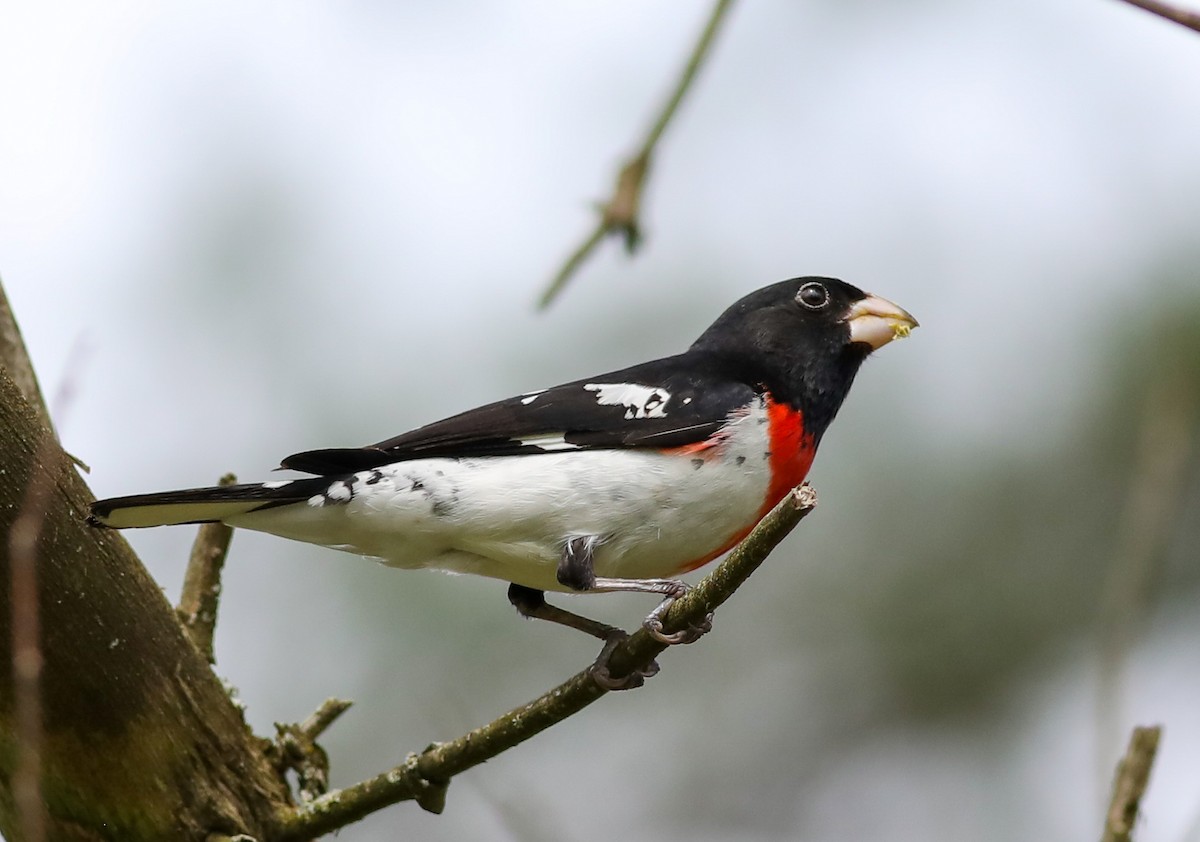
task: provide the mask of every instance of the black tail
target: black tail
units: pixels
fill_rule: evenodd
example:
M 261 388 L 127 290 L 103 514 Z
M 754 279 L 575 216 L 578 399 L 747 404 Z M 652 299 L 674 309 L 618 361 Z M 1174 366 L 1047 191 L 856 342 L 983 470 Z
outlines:
M 304 479 L 253 484 L 222 486 L 137 495 L 100 500 L 91 504 L 88 520 L 92 525 L 115 528 L 148 527 L 166 525 L 213 522 L 256 510 L 299 502 L 321 493 L 329 487 L 331 480 L 325 476 Z

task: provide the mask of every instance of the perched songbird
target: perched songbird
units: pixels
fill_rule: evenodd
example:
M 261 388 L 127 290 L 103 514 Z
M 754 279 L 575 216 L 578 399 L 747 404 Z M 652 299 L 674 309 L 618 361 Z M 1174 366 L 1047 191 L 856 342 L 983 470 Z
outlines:
M 584 592 L 637 591 L 662 594 L 665 601 L 647 619 L 647 627 L 661 634 L 660 616 L 688 586 L 671 578 L 704 565 L 736 545 L 783 496 L 805 479 L 820 441 L 868 354 L 918 325 L 904 309 L 837 279 L 805 276 L 775 284 L 745 296 L 722 314 L 686 352 L 482 406 L 371 446 L 308 451 L 284 458 L 282 466 L 314 477 L 121 497 L 94 502 L 90 520 L 97 525 L 120 528 L 216 521 L 376 558 L 391 567 L 436 569 L 487 576 L 511 583 L 508 596 L 521 613 L 570 625 L 613 643 L 620 631 L 545 603 L 544 591 Z M 688 633 L 663 640 L 682 643 L 697 636 Z

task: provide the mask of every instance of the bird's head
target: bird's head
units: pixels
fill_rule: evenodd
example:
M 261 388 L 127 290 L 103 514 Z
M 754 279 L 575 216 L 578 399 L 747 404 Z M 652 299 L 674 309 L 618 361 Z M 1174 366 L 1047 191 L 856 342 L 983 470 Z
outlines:
M 837 279 L 813 276 L 790 279 L 750 293 L 728 308 L 692 346 L 692 351 L 713 354 L 749 381 L 760 383 L 778 400 L 785 400 L 805 412 L 806 424 L 818 437 L 837 412 L 861 364 L 870 353 L 895 339 L 905 337 L 919 324 L 912 315 L 891 302 Z

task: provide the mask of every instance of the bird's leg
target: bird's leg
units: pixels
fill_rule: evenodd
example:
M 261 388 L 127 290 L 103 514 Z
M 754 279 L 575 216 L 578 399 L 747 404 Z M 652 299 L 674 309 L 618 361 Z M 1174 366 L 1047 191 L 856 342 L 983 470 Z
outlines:
M 597 536 L 578 536 L 568 540 L 561 555 L 557 571 L 557 578 L 560 584 L 579 591 L 626 591 L 656 593 L 664 595 L 664 599 L 646 618 L 643 625 L 654 638 L 668 645 L 692 643 L 712 628 L 712 617 L 711 612 L 701 624 L 670 634 L 664 634 L 662 624 L 662 616 L 677 599 L 689 590 L 690 586 L 681 581 L 666 579 L 625 579 L 596 577 L 594 569 L 594 549 L 599 543 Z
M 626 634 L 620 629 L 549 604 L 545 600 L 543 591 L 515 584 L 511 584 L 508 591 L 509 600 L 523 617 L 545 620 L 572 628 L 606 641 L 615 635 Z
M 663 632 L 662 617 L 674 602 L 690 590 L 690 586 L 686 583 L 678 580 L 664 579 L 628 579 L 595 577 L 591 590 L 605 592 L 622 591 L 656 593 L 664 596 L 663 601 L 643 620 L 643 625 L 653 638 L 668 645 L 693 643 L 712 628 L 713 615 L 710 611 L 699 624 L 669 634 Z
M 594 550 L 599 541 L 598 536 L 577 536 L 569 539 L 564 546 L 555 575 L 559 583 L 576 591 L 588 591 L 594 588 L 596 578 L 594 570 Z
M 642 685 L 645 679 L 657 673 L 659 668 L 654 661 L 642 671 L 633 673 L 620 680 L 613 679 L 608 672 L 607 662 L 617 645 L 629 635 L 620 629 L 549 604 L 545 600 L 543 591 L 513 583 L 509 586 L 508 599 L 522 616 L 545 620 L 576 629 L 606 642 L 591 668 L 592 677 L 602 687 L 607 690 L 633 689 Z

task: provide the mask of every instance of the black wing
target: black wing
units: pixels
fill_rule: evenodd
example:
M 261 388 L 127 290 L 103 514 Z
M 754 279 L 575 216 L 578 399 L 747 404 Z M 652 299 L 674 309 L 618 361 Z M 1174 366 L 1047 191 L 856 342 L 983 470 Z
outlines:
M 315 450 L 288 456 L 281 467 L 316 474 L 349 473 L 416 458 L 520 455 L 586 448 L 679 447 L 704 441 L 724 424 L 732 411 L 749 404 L 757 394 L 753 387 L 694 354 L 684 354 L 530 393 L 476 408 L 367 447 Z

